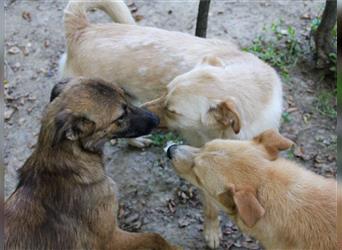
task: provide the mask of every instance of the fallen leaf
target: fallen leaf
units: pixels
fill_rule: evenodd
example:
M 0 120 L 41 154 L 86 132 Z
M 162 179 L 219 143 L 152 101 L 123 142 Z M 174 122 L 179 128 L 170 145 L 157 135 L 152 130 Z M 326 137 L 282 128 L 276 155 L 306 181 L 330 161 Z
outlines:
M 306 13 L 307 14 L 304 14 L 299 18 L 304 19 L 309 19 L 307 20 L 311 19 L 311 18 L 310 14 Z
M 134 18 L 136 22 L 140 22 L 144 17 L 143 15 L 134 15 Z
M 171 199 L 168 201 L 168 205 L 167 206 L 171 213 L 175 213 L 176 209 L 176 205 L 174 201 Z
M 287 111 L 289 113 L 291 113 L 299 110 L 298 109 L 297 107 L 290 107 L 292 108 L 288 108 Z
M 311 115 L 309 113 L 305 113 L 304 115 L 303 113 L 303 120 L 305 124 L 308 124 L 311 119 Z
M 33 21 L 32 20 L 31 13 L 29 12 L 23 11 L 22 14 L 22 18 L 29 22 Z
M 45 40 L 44 43 L 44 47 L 47 48 L 48 48 L 50 44 L 49 40 Z

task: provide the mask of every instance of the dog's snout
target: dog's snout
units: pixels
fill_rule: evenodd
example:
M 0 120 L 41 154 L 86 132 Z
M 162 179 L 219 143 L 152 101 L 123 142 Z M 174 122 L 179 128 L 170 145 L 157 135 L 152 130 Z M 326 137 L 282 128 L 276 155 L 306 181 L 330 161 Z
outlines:
M 169 146 L 166 151 L 166 154 L 169 159 L 173 159 L 172 158 L 177 147 L 177 144 L 173 144 Z

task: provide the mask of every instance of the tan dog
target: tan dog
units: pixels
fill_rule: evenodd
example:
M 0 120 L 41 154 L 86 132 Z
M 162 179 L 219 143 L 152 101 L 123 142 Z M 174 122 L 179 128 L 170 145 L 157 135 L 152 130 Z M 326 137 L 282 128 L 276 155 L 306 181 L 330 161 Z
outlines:
M 180 175 L 202 190 L 222 209 L 235 221 L 242 231 L 255 237 L 268 249 L 305 249 L 320 250 L 336 249 L 337 245 L 336 234 L 336 228 L 337 184 L 335 180 L 322 177 L 307 170 L 293 162 L 278 157 L 278 152 L 291 147 L 293 143 L 273 130 L 268 130 L 249 141 L 223 140 L 211 141 L 201 148 L 196 148 L 188 146 L 173 146 L 168 149 L 168 154 L 171 159 L 175 169 Z M 342 198 L 340 194 L 337 199 L 341 204 Z
M 5 204 L 5 249 L 55 250 L 60 249 L 90 249 L 94 250 L 101 249 L 123 250 L 152 249 L 156 250 L 175 249 L 157 233 L 130 233 L 120 230 L 117 224 L 116 216 L 118 203 L 115 184 L 112 179 L 106 176 L 102 159 L 102 148 L 105 142 L 112 138 L 141 136 L 150 132 L 158 123 L 158 118 L 151 113 L 133 106 L 127 101 L 127 97 L 123 90 L 113 84 L 108 84 L 98 79 L 76 78 L 67 83 L 57 85 L 52 92 L 52 102 L 48 105 L 42 120 L 42 124 L 37 145 L 35 150 L 19 171 L 19 183 L 16 190 L 8 199 Z
M 111 82 L 116 82 L 137 98 L 141 102 L 146 102 L 159 98 L 146 106 L 158 113 L 165 126 L 179 131 L 192 146 L 199 146 L 212 139 L 221 138 L 249 139 L 268 128 L 278 128 L 282 106 L 282 90 L 281 83 L 275 71 L 269 66 L 250 53 L 241 51 L 236 45 L 228 41 L 198 38 L 184 33 L 168 31 L 154 28 L 137 26 L 123 1 L 95 0 L 91 2 L 71 0 L 65 10 L 64 21 L 67 43 L 67 54 L 63 56 L 60 65 L 62 76 L 81 76 L 100 77 Z M 87 20 L 86 11 L 91 8 L 99 8 L 105 11 L 117 23 L 97 24 L 92 24 Z

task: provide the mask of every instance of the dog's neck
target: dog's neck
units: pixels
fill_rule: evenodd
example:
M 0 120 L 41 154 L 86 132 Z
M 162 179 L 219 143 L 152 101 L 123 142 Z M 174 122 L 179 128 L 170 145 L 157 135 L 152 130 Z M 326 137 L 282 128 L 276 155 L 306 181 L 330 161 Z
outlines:
M 77 141 L 71 141 L 65 140 L 60 144 L 52 147 L 52 141 L 49 136 L 49 128 L 43 128 L 42 126 L 39 136 L 38 142 L 35 150 L 27 160 L 24 165 L 19 171 L 19 181 L 21 184 L 26 183 L 30 183 L 38 181 L 38 178 L 49 179 L 53 181 L 62 178 L 72 184 L 86 185 L 87 184 L 97 183 L 105 178 L 105 171 L 102 156 L 102 152 L 97 151 L 93 153 L 82 148 L 81 143 Z

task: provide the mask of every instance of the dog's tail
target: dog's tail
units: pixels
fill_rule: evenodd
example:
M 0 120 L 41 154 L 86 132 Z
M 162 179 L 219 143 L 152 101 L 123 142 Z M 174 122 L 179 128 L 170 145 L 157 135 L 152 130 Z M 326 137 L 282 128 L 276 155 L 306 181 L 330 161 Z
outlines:
M 111 17 L 114 22 L 126 24 L 135 24 L 134 19 L 125 3 L 121 0 L 70 0 L 67 6 L 64 11 L 64 26 L 67 37 L 84 28 L 88 26 L 89 22 L 86 15 L 87 10 L 97 8 L 95 9 L 100 9 L 105 12 Z

